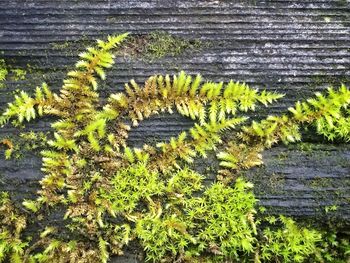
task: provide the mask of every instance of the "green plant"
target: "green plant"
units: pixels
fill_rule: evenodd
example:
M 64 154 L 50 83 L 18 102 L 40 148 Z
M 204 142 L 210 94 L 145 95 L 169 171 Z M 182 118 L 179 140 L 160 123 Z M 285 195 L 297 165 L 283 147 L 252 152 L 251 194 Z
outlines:
M 321 262 L 331 262 L 338 263 L 349 262 L 350 256 L 350 238 L 349 234 L 336 233 L 338 232 L 334 229 L 330 229 L 330 230 L 322 232 L 322 237 L 323 241 L 321 243 L 318 247 L 318 251 L 315 258 Z
M 124 40 L 127 35 L 111 36 L 105 41 L 97 40 L 97 45 L 80 54 L 75 69 L 69 72 L 59 93 L 53 93 L 46 84 L 38 87 L 32 97 L 22 90 L 0 117 L 0 125 L 12 124 L 18 126 L 44 115 L 54 116 L 53 133 L 42 153 L 44 178 L 40 181 L 41 187 L 36 200 L 24 200 L 23 205 L 28 216 L 44 217 L 51 209 L 65 209 L 65 226 L 59 230 L 48 226 L 35 241 L 28 244 L 20 240 L 20 233 L 5 234 L 6 240 L 15 236 L 17 244 L 24 247 L 19 254 L 23 262 L 79 262 L 102 262 L 106 262 L 111 255 L 123 254 L 123 248 L 132 241 L 139 241 L 144 248 L 147 260 L 155 262 L 215 262 L 256 259 L 281 258 L 287 262 L 312 258 L 316 255 L 319 233 L 299 227 L 290 219 L 281 217 L 282 228 L 276 230 L 260 228 L 260 220 L 254 220 L 256 200 L 251 190 L 252 185 L 239 177 L 239 171 L 262 164 L 261 152 L 279 141 L 288 142 L 299 140 L 301 124 L 316 125 L 317 131 L 328 138 L 349 140 L 348 126 L 344 124 L 348 117 L 347 107 L 350 102 L 350 92 L 344 85 L 337 91 L 330 89 L 327 96 L 317 94 L 316 98 L 303 103 L 299 102 L 290 110 L 290 114 L 247 124 L 248 118 L 241 115 L 260 106 L 265 106 L 284 96 L 273 92 L 259 91 L 241 83 L 231 81 L 227 83 L 203 82 L 201 75 L 193 77 L 182 72 L 173 76 L 151 76 L 142 87 L 133 80 L 125 86 L 125 92 L 111 94 L 104 104 L 99 98 L 97 81 L 106 79 L 106 70 L 114 64 L 113 50 Z M 127 147 L 129 120 L 135 127 L 143 120 L 161 112 L 173 113 L 174 110 L 196 122 L 190 130 L 157 145 L 145 145 L 140 149 Z M 216 151 L 223 169 L 219 172 L 218 181 L 204 188 L 203 176 L 188 168 L 197 157 L 206 158 L 208 151 Z M 232 135 L 228 144 L 222 140 L 222 135 L 229 129 Z M 10 246 L 0 253 L 5 260 L 11 257 Z M 297 248 L 289 252 L 287 245 L 292 242 Z M 226 147 L 222 152 L 216 149 L 220 144 Z M 304 244 L 300 240 L 310 236 L 310 240 Z M 288 236 L 280 236 L 285 231 L 292 234 Z M 13 149 L 6 140 L 5 145 Z
M 24 120 L 29 121 L 36 118 L 37 115 L 42 116 L 44 113 L 44 109 L 48 107 L 53 103 L 53 99 L 52 94 L 45 83 L 44 83 L 41 88 L 37 86 L 36 91 L 34 99 L 25 92 L 21 90 L 20 94 L 15 96 L 15 100 L 13 103 L 9 103 L 7 110 L 3 114 L 0 119 L 0 124 L 3 125 L 15 117 L 16 117 L 12 124 L 18 127 Z
M 5 61 L 2 58 L 0 61 L 0 81 L 4 81 L 8 73 L 8 71 L 6 67 Z
M 343 84 L 337 91 L 329 87 L 326 96 L 320 93 L 316 93 L 316 98 L 311 98 L 304 102 L 297 102 L 294 107 L 288 108 L 292 116 L 284 115 L 281 117 L 271 116 L 259 123 L 254 122 L 251 126 L 243 129 L 245 133 L 251 135 L 260 139 L 263 143 L 269 147 L 280 140 L 286 143 L 298 141 L 301 139 L 300 131 L 300 125 L 303 124 L 313 125 L 316 129 L 317 133 L 325 136 L 328 140 L 341 139 L 348 141 L 350 140 L 349 127 L 349 111 L 348 106 L 350 102 L 350 91 Z
M 269 227 L 265 228 L 262 232 L 263 237 L 263 241 L 260 245 L 260 259 L 264 261 L 285 262 L 303 262 L 317 251 L 317 245 L 322 239 L 322 234 L 318 231 L 299 227 L 291 218 L 287 218 L 281 215 L 277 220 L 273 217 L 268 219 L 269 223 L 275 225 L 281 222 L 282 227 L 276 230 Z
M 4 85 L 3 82 L 6 78 L 8 74 L 7 66 L 6 65 L 5 60 L 1 59 L 0 60 L 0 88 L 3 88 Z
M 25 216 L 21 215 L 17 209 L 13 205 L 9 198 L 8 194 L 2 191 L 0 194 L 0 262 L 6 262 L 6 258 L 7 259 L 14 263 L 22 263 L 22 261 L 25 249 L 28 247 L 28 242 L 23 242 L 21 239 L 21 235 L 23 230 L 26 226 L 26 220 Z
M 18 69 L 11 69 L 11 73 L 13 73 L 14 74 L 13 79 L 16 81 L 20 80 L 24 80 L 26 77 L 27 72 L 25 70 L 17 68 Z
M 312 126 L 316 128 L 316 132 L 331 141 L 336 140 L 350 141 L 350 128 L 349 124 L 350 112 L 348 107 L 350 102 L 350 90 L 343 84 L 337 91 L 332 88 L 328 88 L 326 97 L 320 93 L 316 93 L 316 98 L 311 98 L 304 102 L 297 102 L 294 107 L 289 107 L 289 114 L 285 114 L 281 116 L 269 116 L 265 119 L 259 122 L 252 121 L 251 125 L 242 127 L 242 131 L 237 134 L 235 139 L 230 142 L 224 151 L 218 154 L 218 158 L 222 160 L 221 164 L 225 169 L 221 171 L 221 174 L 230 176 L 233 172 L 237 173 L 242 169 L 248 169 L 262 163 L 261 154 L 262 151 L 281 141 L 286 144 L 302 140 L 300 130 L 304 127 Z
M 24 80 L 26 76 L 26 71 L 22 69 L 18 68 L 12 68 L 11 66 L 7 65 L 4 59 L 0 59 L 0 88 L 4 88 L 5 86 L 4 80 L 13 80 L 15 81 Z
M 40 132 L 36 132 L 30 131 L 32 132 L 23 132 L 17 135 L 5 136 L 0 139 L 0 144 L 6 147 L 5 154 L 5 159 L 12 159 L 10 158 L 20 159 L 24 153 L 28 152 L 33 153 L 40 153 L 40 151 L 45 149 L 49 145 L 47 144 L 48 138 L 47 139 L 48 133 Z
M 202 197 L 192 199 L 189 206 L 186 210 L 190 220 L 196 222 L 197 250 L 197 255 L 204 251 L 213 254 L 211 258 L 219 263 L 225 260 L 238 260 L 243 259 L 246 255 L 253 254 L 255 249 L 257 229 L 254 217 L 256 213 L 255 206 L 257 202 L 251 190 L 253 185 L 244 181 L 239 177 L 232 188 L 220 183 L 216 183 L 211 186 L 204 192 Z
M 205 259 L 201 256 L 205 253 L 208 260 L 220 261 L 225 258 L 237 259 L 245 253 L 253 252 L 254 248 L 256 229 L 254 221 L 254 206 L 256 202 L 253 193 L 248 190 L 253 186 L 238 178 L 234 188 L 228 187 L 220 183 L 216 183 L 206 189 L 201 197 L 193 197 L 191 191 L 182 192 L 180 188 L 177 192 L 169 191 L 160 200 L 152 201 L 154 207 L 150 209 L 150 213 L 143 215 L 136 222 L 136 234 L 144 247 L 147 254 L 146 260 L 154 261 L 175 262 L 175 261 L 200 262 Z M 189 170 L 182 170 L 168 181 L 172 183 L 175 177 L 186 178 L 193 177 L 196 187 L 192 184 L 192 191 L 198 191 L 204 187 L 198 182 L 202 180 L 201 176 Z M 166 199 L 166 204 L 162 206 L 160 201 Z
M 191 52 L 195 52 L 209 45 L 198 39 L 191 40 L 184 38 L 179 37 L 162 31 L 153 31 L 148 34 L 144 35 L 131 36 L 127 40 L 123 45 L 118 51 L 118 53 L 125 57 L 139 58 L 145 62 L 151 62 L 158 59 L 171 56 L 172 57 L 177 56 Z

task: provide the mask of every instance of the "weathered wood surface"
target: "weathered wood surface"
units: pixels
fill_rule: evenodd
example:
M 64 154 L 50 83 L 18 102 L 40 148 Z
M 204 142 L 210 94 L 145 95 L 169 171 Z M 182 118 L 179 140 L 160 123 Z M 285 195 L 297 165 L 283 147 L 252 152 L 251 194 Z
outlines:
M 181 69 L 189 73 L 200 73 L 206 78 L 218 81 L 233 79 L 247 82 L 253 86 L 275 90 L 286 94 L 285 98 L 268 109 L 271 113 L 280 113 L 298 99 L 307 97 L 317 90 L 325 89 L 327 82 L 350 81 L 350 6 L 349 1 L 323 0 L 228 1 L 188 0 L 184 1 L 128 0 L 0 0 L 0 49 L 4 58 L 17 67 L 24 67 L 28 64 L 35 69 L 22 81 L 8 81 L 6 89 L 1 89 L 0 102 L 2 108 L 12 97 L 11 92 L 18 88 L 31 89 L 45 80 L 55 89 L 59 89 L 65 69 L 72 66 L 76 60 L 76 52 L 56 48 L 57 44 L 84 39 L 102 38 L 108 35 L 127 31 L 133 34 L 144 35 L 155 30 L 161 30 L 188 39 L 198 39 L 207 45 L 198 51 L 190 51 L 174 57 L 166 57 L 150 62 L 128 57 L 119 57 L 103 88 L 105 94 L 124 88 L 122 84 L 132 78 L 141 83 L 150 75 L 158 73 L 173 73 Z M 277 146 L 264 154 L 265 166 L 251 172 L 247 175 L 256 185 L 256 193 L 264 206 L 271 212 L 318 219 L 330 217 L 350 223 L 350 145 L 318 145 L 319 139 L 308 136 L 311 144 L 306 147 L 294 147 Z M 39 157 L 29 154 L 23 159 L 16 161 L 0 161 L 0 169 L 3 183 L 0 188 L 8 190 L 19 198 L 32 196 L 37 186 L 36 181 L 41 178 Z M 151 138 L 166 139 L 191 126 L 191 122 L 175 115 L 156 117 L 146 121 L 131 132 L 130 143 L 139 144 Z M 49 122 L 39 121 L 28 127 L 35 130 L 49 130 Z M 266 116 L 266 109 L 254 112 L 253 117 Z M 13 133 L 14 129 L 7 127 L 0 131 L 0 135 Z M 337 205 L 337 211 L 326 213 L 326 207 Z M 203 165 L 210 161 L 203 160 Z M 125 260 L 132 263 L 131 258 Z

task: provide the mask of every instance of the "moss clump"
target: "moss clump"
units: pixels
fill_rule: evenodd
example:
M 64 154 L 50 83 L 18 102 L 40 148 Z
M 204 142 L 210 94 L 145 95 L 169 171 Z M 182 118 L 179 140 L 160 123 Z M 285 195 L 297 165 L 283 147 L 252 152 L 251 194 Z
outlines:
M 68 56 L 75 56 L 80 52 L 84 51 L 86 46 L 90 44 L 91 40 L 88 36 L 84 35 L 79 38 L 74 40 L 70 40 L 58 42 L 51 42 L 50 44 L 50 48 L 56 51 L 59 51 Z M 49 50 L 47 50 L 48 54 Z
M 15 68 L 7 64 L 4 59 L 0 59 L 0 88 L 4 88 L 5 86 L 5 81 L 8 80 L 14 81 L 25 80 L 26 78 L 27 71 L 23 69 L 19 68 Z
M 119 52 L 123 56 L 128 56 L 136 58 L 140 58 L 146 61 L 153 61 L 162 58 L 166 56 L 178 56 L 184 53 L 197 51 L 203 48 L 204 44 L 199 40 L 190 40 L 175 36 L 172 35 L 166 32 L 159 31 L 155 31 L 147 35 L 130 37 L 130 38 Z
M 186 51 L 188 52 L 198 50 L 202 45 L 201 41 L 197 40 L 192 40 L 194 41 L 184 39 L 177 37 L 175 37 L 165 32 L 154 32 L 149 35 L 149 41 L 145 48 L 145 58 L 157 59 L 161 58 L 165 56 L 176 56 Z
M 320 188 L 331 187 L 332 185 L 332 180 L 331 178 L 327 178 L 318 177 L 311 179 L 309 183 L 310 187 L 311 187 L 315 189 Z
M 318 75 L 311 77 L 311 82 L 308 84 L 309 88 L 314 89 L 324 86 L 330 86 L 337 87 L 343 84 L 348 85 L 350 84 L 350 80 L 349 76 L 343 75 L 345 76 L 337 76 L 321 75 Z
M 62 50 L 70 48 L 72 44 L 72 42 L 74 43 L 75 42 L 76 44 L 76 41 L 69 42 L 70 41 L 67 41 L 62 43 L 54 42 L 50 44 L 52 48 L 52 49 L 57 50 Z
M 10 70 L 13 75 L 13 77 L 12 75 L 13 80 L 17 81 L 21 80 L 25 80 L 26 78 L 27 71 L 26 70 L 17 68 L 18 69 L 12 69 Z
M 49 133 L 40 132 L 36 132 L 30 131 L 32 132 L 23 132 L 18 135 L 6 136 L 0 139 L 0 144 L 6 148 L 5 153 L 5 159 L 13 158 L 18 159 L 22 158 L 25 153 L 29 153 L 33 154 L 34 153 L 39 154 L 41 150 L 43 150 L 49 145 L 47 144 Z
M 8 73 L 7 67 L 5 61 L 6 60 L 0 59 L 0 81 L 4 81 Z
M 160 59 L 166 56 L 178 56 L 187 52 L 193 52 L 201 49 L 206 45 L 197 39 L 191 40 L 169 34 L 169 33 L 162 31 L 155 31 L 145 35 L 140 35 L 130 36 L 123 46 L 118 50 L 118 54 L 124 57 L 129 57 L 135 59 L 141 59 L 146 62 L 151 62 L 155 60 Z M 86 36 L 84 36 L 79 39 L 62 42 L 51 42 L 50 47 L 54 50 L 60 51 L 69 56 L 75 56 L 79 52 L 83 51 L 85 46 L 89 45 L 92 41 Z
M 8 71 L 5 61 L 6 60 L 0 59 L 0 88 L 3 88 L 4 87 L 4 83 L 2 82 L 6 79 L 8 72 Z

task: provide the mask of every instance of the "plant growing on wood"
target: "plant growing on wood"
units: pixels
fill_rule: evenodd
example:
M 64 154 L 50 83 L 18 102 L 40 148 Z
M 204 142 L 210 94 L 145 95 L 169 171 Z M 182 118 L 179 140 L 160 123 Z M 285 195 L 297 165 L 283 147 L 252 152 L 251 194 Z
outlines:
M 5 62 L 3 59 L 0 59 L 0 88 L 3 88 L 4 87 L 4 83 L 3 83 L 5 80 L 8 74 L 8 70 Z
M 12 68 L 8 65 L 6 64 L 5 60 L 0 58 L 0 88 L 4 88 L 5 86 L 5 81 L 8 80 L 13 80 L 15 81 L 24 80 L 26 76 L 26 71 L 22 69 L 18 68 Z
M 4 60 L 2 59 L 0 59 L 0 83 L 5 80 L 8 73 L 8 71 Z
M 231 81 L 227 83 L 204 82 L 201 76 L 189 76 L 182 72 L 177 75 L 151 76 L 142 87 L 132 80 L 125 87 L 125 92 L 110 95 L 104 105 L 99 98 L 97 81 L 106 79 L 106 70 L 114 64 L 113 50 L 123 41 L 127 34 L 109 37 L 106 41 L 98 40 L 97 45 L 80 54 L 75 69 L 69 72 L 59 93 L 53 93 L 46 84 L 37 88 L 33 97 L 22 91 L 8 107 L 0 118 L 0 124 L 4 125 L 10 122 L 16 126 L 45 115 L 54 116 L 52 139 L 48 141 L 49 149 L 42 151 L 44 177 L 36 200 L 26 200 L 22 203 L 26 210 L 42 218 L 48 210 L 64 209 L 66 226 L 59 230 L 48 226 L 34 242 L 24 243 L 19 239 L 20 231 L 4 235 L 4 240 L 15 240 L 21 250 L 10 243 L 0 253 L 3 259 L 12 258 L 14 249 L 22 262 L 107 262 L 110 255 L 122 255 L 124 246 L 137 239 L 144 248 L 147 260 L 155 262 L 218 262 L 253 258 L 257 261 L 274 258 L 292 262 L 316 255 L 319 233 L 313 230 L 298 230 L 293 222 L 283 217 L 284 230 L 259 229 L 260 220 L 254 221 L 256 200 L 251 190 L 252 185 L 238 177 L 238 171 L 262 164 L 261 151 L 279 141 L 288 142 L 299 140 L 301 124 L 316 125 L 317 132 L 331 139 L 340 138 L 349 140 L 349 127 L 345 123 L 349 117 L 350 91 L 344 86 L 337 90 L 330 89 L 327 96 L 317 94 L 316 98 L 303 103 L 298 103 L 285 115 L 247 124 L 248 118 L 242 114 L 255 110 L 258 105 L 267 105 L 282 97 L 281 94 L 253 89 L 245 84 Z M 143 120 L 161 112 L 173 113 L 174 110 L 196 122 L 190 130 L 157 145 L 145 145 L 140 149 L 127 147 L 129 120 L 135 127 Z M 208 152 L 223 146 L 222 134 L 227 130 L 231 131 L 232 137 L 224 150 L 217 153 L 223 168 L 219 173 L 218 182 L 204 188 L 203 177 L 189 167 L 196 157 L 206 158 Z M 297 249 L 286 252 L 287 242 L 294 242 Z M 279 234 L 286 229 L 293 233 L 290 239 Z M 313 236 L 304 244 L 300 240 L 308 234 Z M 266 239 L 259 239 L 262 232 Z
M 315 230 L 304 228 L 300 228 L 291 218 L 287 218 L 281 215 L 278 219 L 272 217 L 267 220 L 273 225 L 281 223 L 282 227 L 277 230 L 272 229 L 268 227 L 263 230 L 264 242 L 261 246 L 261 260 L 265 261 L 284 262 L 305 262 L 309 257 L 309 256 L 317 251 L 316 244 L 322 240 L 322 234 Z
M 0 195 L 0 262 L 7 262 L 4 260 L 8 260 L 14 263 L 18 263 L 22 262 L 24 251 L 28 247 L 28 243 L 21 240 L 21 235 L 23 230 L 26 226 L 26 217 L 20 214 L 18 210 L 12 204 L 7 193 L 2 192 Z

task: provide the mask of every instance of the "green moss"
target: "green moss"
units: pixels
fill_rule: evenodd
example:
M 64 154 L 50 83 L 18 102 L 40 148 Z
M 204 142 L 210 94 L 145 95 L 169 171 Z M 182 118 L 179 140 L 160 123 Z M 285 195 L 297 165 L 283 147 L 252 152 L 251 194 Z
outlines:
M 12 69 L 10 70 L 12 74 L 13 73 L 12 79 L 13 77 L 13 80 L 17 81 L 21 80 L 25 80 L 26 78 L 27 71 L 26 70 L 17 68 L 18 69 Z
M 91 44 L 91 39 L 87 36 L 83 36 L 74 40 L 69 40 L 62 42 L 63 41 L 58 42 L 54 42 L 50 43 L 50 47 L 54 50 L 62 52 L 66 55 L 71 56 L 75 56 L 84 50 L 87 45 Z
M 279 153 L 277 157 L 280 162 L 284 161 L 288 159 L 288 153 L 284 152 L 280 152 L 282 153 Z
M 269 177 L 268 179 L 269 185 L 270 188 L 272 193 L 277 193 L 281 191 L 283 184 L 284 186 L 285 180 L 285 179 L 283 175 L 276 173 L 272 173 Z
M 185 53 L 198 51 L 204 47 L 204 43 L 198 39 L 192 40 L 186 39 L 172 35 L 166 32 L 159 31 L 155 31 L 147 35 L 130 37 L 124 46 L 119 52 L 122 56 L 126 56 L 134 58 L 141 58 L 146 61 L 153 61 L 168 56 L 172 57 L 181 55 Z
M 293 145 L 289 145 L 288 148 L 292 150 L 298 150 L 300 151 L 307 156 L 311 156 L 316 158 L 317 159 L 321 159 L 326 157 L 330 155 L 331 153 L 332 145 L 328 144 L 314 143 L 305 142 L 301 142 Z M 335 145 L 334 148 L 336 147 Z
M 350 83 L 350 77 L 346 75 L 342 76 L 338 76 L 322 75 L 316 75 L 312 77 L 311 78 L 311 82 L 308 84 L 309 88 L 314 89 L 319 88 L 323 86 L 327 86 L 338 87 L 342 84 L 349 85 Z
M 309 186 L 315 189 L 316 188 L 323 188 L 328 187 L 332 185 L 332 181 L 331 178 L 327 178 L 317 177 L 309 181 Z
M 325 206 L 325 208 L 324 208 L 326 213 L 330 213 L 336 211 L 337 211 L 338 207 L 337 205 L 333 205 L 329 206 Z
M 130 36 L 124 45 L 118 52 L 119 55 L 136 59 L 140 58 L 146 61 L 152 61 L 167 56 L 177 56 L 187 52 L 197 51 L 203 48 L 204 44 L 199 40 L 191 40 L 178 37 L 162 31 L 156 31 L 146 35 L 140 35 Z M 82 38 L 63 42 L 51 42 L 50 47 L 54 50 L 60 51 L 65 54 L 74 56 L 78 53 L 84 50 L 86 45 L 91 44 L 91 39 L 84 35 Z
M 41 150 L 44 150 L 48 145 L 47 143 L 49 134 L 48 132 L 44 133 L 45 132 L 36 132 L 30 131 L 32 132 L 24 132 L 17 135 L 5 136 L 0 139 L 1 148 L 3 148 L 6 160 L 12 158 L 17 159 L 21 159 L 26 153 L 35 154 L 39 154 Z
M 349 2 L 346 0 L 338 0 L 336 1 L 338 5 L 344 7 L 348 7 Z
M 300 142 L 302 143 L 299 143 L 296 145 L 298 149 L 304 152 L 308 153 L 312 152 L 315 148 L 315 145 L 312 143 Z
M 5 83 L 3 83 L 7 80 L 12 81 L 17 81 L 24 80 L 26 79 L 27 71 L 21 68 L 18 68 L 12 65 L 13 64 L 6 63 L 4 59 L 0 59 L 0 88 L 4 88 L 5 87 Z
M 149 41 L 146 46 L 145 55 L 148 58 L 153 59 L 157 59 L 161 58 L 165 56 L 176 56 L 186 51 L 191 51 L 198 50 L 201 46 L 201 41 L 197 40 L 192 41 L 173 36 L 165 32 L 154 32 L 149 35 Z
M 267 167 L 263 165 L 254 169 L 252 172 L 248 170 L 249 171 L 243 171 L 241 175 L 242 176 L 247 179 L 254 184 L 253 192 L 258 196 L 264 196 L 280 194 L 284 194 L 283 186 L 285 183 L 285 178 L 283 174 L 271 172 L 267 170 Z M 267 208 L 268 214 L 273 212 L 271 208 Z M 284 157 L 287 158 L 287 155 Z M 278 163 L 275 164 L 278 165 Z
M 7 66 L 4 59 L 0 59 L 0 88 L 3 88 L 4 86 L 3 80 L 4 81 L 6 79 L 8 72 Z
M 71 45 L 72 44 L 68 41 L 61 43 L 56 43 L 58 42 L 51 43 L 51 47 L 55 50 L 61 50 L 69 48 Z

